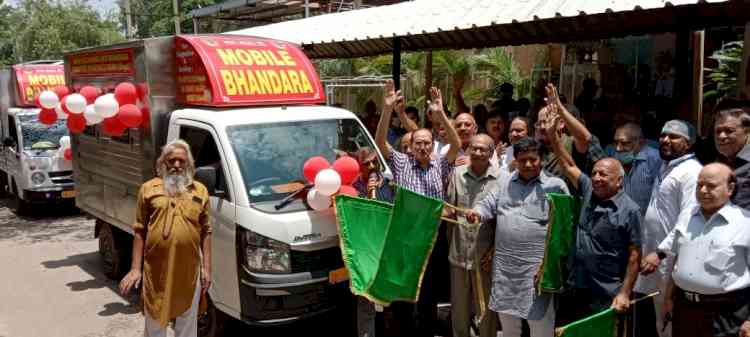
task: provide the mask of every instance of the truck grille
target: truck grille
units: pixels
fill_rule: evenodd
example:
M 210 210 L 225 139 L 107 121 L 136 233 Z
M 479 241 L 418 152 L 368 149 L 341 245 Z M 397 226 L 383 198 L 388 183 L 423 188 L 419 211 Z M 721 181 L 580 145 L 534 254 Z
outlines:
M 311 272 L 320 271 L 327 272 L 344 266 L 341 255 L 341 251 L 339 247 L 332 247 L 325 249 L 311 252 L 291 251 L 291 265 L 292 273 L 303 272 Z
M 50 178 L 64 177 L 68 176 L 72 176 L 73 172 L 71 171 L 57 171 L 55 172 L 49 172 L 48 174 Z
M 49 176 L 51 181 L 56 184 L 72 184 L 74 183 L 73 176 L 72 178 L 73 172 L 71 171 L 58 171 L 54 172 L 48 172 L 48 176 Z

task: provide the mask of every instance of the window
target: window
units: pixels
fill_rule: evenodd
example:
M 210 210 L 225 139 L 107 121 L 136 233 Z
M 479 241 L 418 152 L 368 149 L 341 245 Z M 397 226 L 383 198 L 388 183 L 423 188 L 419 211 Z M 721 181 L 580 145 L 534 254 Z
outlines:
M 184 125 L 180 127 L 180 138 L 189 144 L 195 163 L 195 167 L 211 166 L 216 168 L 217 178 L 217 189 L 227 192 L 225 199 L 230 199 L 225 178 L 220 154 L 214 138 L 209 131 Z
M 257 207 L 266 207 L 262 203 L 274 203 L 287 197 L 291 192 L 281 187 L 296 183 L 304 183 L 305 179 L 302 175 L 302 168 L 306 160 L 314 156 L 322 156 L 332 163 L 340 156 L 352 154 L 364 147 L 374 148 L 366 133 L 354 119 L 344 119 L 340 120 L 330 120 L 287 122 L 230 126 L 227 130 L 228 137 L 237 159 L 250 201 Z M 286 210 L 301 210 L 306 208 L 301 202 L 284 209 Z
M 18 151 L 18 138 L 16 125 L 14 117 L 9 115 L 8 118 L 8 124 L 9 138 L 14 142 L 15 146 L 15 151 Z
M 38 119 L 38 114 L 17 114 L 16 117 L 21 126 L 23 144 L 25 150 L 46 150 L 59 148 L 59 143 L 61 138 L 68 135 L 68 131 L 65 120 L 60 119 L 51 125 L 42 124 Z M 15 132 L 15 125 L 13 129 Z

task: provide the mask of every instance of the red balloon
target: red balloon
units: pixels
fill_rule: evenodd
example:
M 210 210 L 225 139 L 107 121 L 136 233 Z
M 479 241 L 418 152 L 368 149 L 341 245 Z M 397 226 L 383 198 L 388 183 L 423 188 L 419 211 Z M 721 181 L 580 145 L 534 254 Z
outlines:
M 119 121 L 117 117 L 112 117 L 110 118 L 106 118 L 101 122 L 102 127 L 102 131 L 107 135 L 112 136 L 121 136 L 127 127 Z
M 70 148 L 66 148 L 64 152 L 64 158 L 69 161 L 72 160 L 72 150 Z
M 120 106 L 128 104 L 135 104 L 137 99 L 137 90 L 135 86 L 131 83 L 127 82 L 122 82 L 115 87 L 114 94 L 115 98 L 118 102 Z
M 347 195 L 356 197 L 359 196 L 359 192 L 353 187 L 349 185 L 342 185 L 339 190 L 338 193 L 340 195 Z
M 57 120 L 58 119 L 56 111 L 53 109 L 42 109 L 39 114 L 39 118 L 40 122 L 46 125 L 50 125 L 54 124 Z
M 303 175 L 310 183 L 314 183 L 316 175 L 322 170 L 330 167 L 330 163 L 322 156 L 317 156 L 309 159 L 304 163 L 303 168 Z
M 86 128 L 86 122 L 85 117 L 81 114 L 69 114 L 67 121 L 67 126 L 70 132 L 75 134 L 80 133 Z
M 342 185 L 349 185 L 356 179 L 359 174 L 359 165 L 356 159 L 348 156 L 338 158 L 331 167 L 340 174 L 341 180 Z
M 59 86 L 54 89 L 55 95 L 56 93 L 58 97 L 62 102 L 62 99 L 70 93 L 70 90 L 65 86 Z
M 71 115 L 71 113 L 67 107 L 66 105 L 67 97 L 68 96 L 64 96 L 61 100 L 60 102 L 60 106 L 63 112 L 69 115 Z
M 93 86 L 85 86 L 80 89 L 79 94 L 80 94 L 86 98 L 87 104 L 87 105 L 94 104 L 94 103 L 96 99 L 99 95 L 99 89 Z
M 140 126 L 142 122 L 142 113 L 140 109 L 136 106 L 132 104 L 127 104 L 120 107 L 116 116 L 122 124 L 130 128 L 136 128 Z
M 137 93 L 138 97 L 142 102 L 146 102 L 146 97 L 148 96 L 149 90 L 148 84 L 144 83 L 141 83 L 137 85 Z
M 150 124 L 150 109 L 148 105 L 144 105 L 141 109 L 142 123 L 143 128 L 148 128 Z

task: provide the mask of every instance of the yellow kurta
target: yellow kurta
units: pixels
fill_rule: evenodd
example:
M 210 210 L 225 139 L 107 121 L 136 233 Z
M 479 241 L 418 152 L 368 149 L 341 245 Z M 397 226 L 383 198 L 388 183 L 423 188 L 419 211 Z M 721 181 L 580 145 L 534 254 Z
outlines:
M 206 187 L 196 181 L 188 186 L 188 191 L 179 196 L 169 197 L 165 192 L 161 178 L 154 178 L 141 185 L 138 196 L 136 222 L 133 226 L 134 231 L 145 234 L 142 296 L 144 312 L 164 327 L 173 319 L 186 311 L 191 306 L 196 285 L 199 281 L 201 243 L 203 238 L 210 234 L 211 228 L 208 219 L 208 204 L 209 198 Z

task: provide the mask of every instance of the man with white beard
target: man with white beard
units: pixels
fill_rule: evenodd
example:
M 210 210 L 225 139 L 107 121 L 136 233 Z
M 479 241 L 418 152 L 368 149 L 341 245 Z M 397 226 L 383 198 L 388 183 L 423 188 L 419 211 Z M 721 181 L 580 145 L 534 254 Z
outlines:
M 120 283 L 120 291 L 124 295 L 143 282 L 142 301 L 145 320 L 144 337 L 166 337 L 166 328 L 169 322 L 174 320 L 175 337 L 197 337 L 197 315 L 201 296 L 210 286 L 211 261 L 210 257 L 211 247 L 210 235 L 211 229 L 208 219 L 208 204 L 209 196 L 206 187 L 192 178 L 195 172 L 194 161 L 188 144 L 181 140 L 175 140 L 166 145 L 157 161 L 158 176 L 144 183 L 139 190 L 137 201 L 136 221 L 133 225 L 134 238 L 131 270 Z

